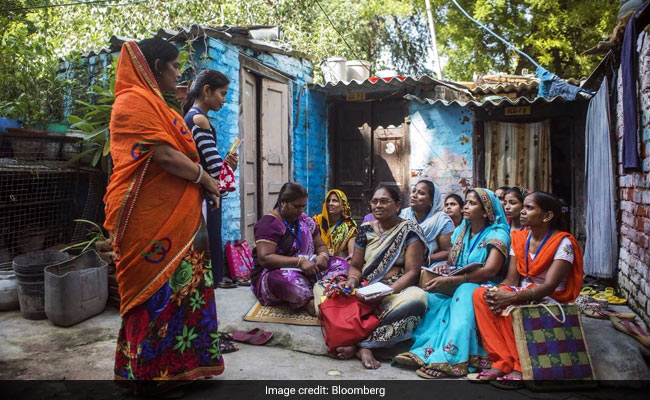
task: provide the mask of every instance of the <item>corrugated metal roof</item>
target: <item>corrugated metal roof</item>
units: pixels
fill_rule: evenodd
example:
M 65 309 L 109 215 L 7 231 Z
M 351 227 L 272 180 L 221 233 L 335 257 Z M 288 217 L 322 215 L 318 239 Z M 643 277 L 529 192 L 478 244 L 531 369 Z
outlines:
M 244 47 L 252 48 L 271 53 L 276 53 L 311 60 L 310 56 L 304 53 L 291 50 L 288 46 L 278 42 L 256 39 L 256 37 L 265 37 L 256 34 L 256 31 L 261 30 L 269 31 L 277 27 L 260 26 L 242 27 L 219 26 L 211 27 L 196 24 L 179 30 L 166 29 L 162 28 L 151 35 L 156 36 L 175 42 L 182 42 L 188 39 L 194 39 L 204 37 L 209 37 L 232 43 Z M 84 57 L 89 57 L 105 53 L 113 53 L 119 51 L 124 42 L 135 39 L 114 35 L 109 40 L 109 46 L 103 49 L 86 53 Z
M 502 83 L 482 85 L 478 86 L 474 88 L 470 89 L 471 93 L 477 95 L 484 95 L 506 93 L 520 93 L 525 91 L 529 92 L 537 89 L 539 85 L 539 81 L 532 81 L 525 83 Z
M 323 84 L 310 84 L 309 86 L 314 89 L 323 91 L 332 96 L 342 96 L 351 93 L 365 93 L 383 91 L 394 91 L 407 88 L 411 88 L 427 86 L 443 86 L 461 94 L 468 96 L 468 98 L 472 98 L 470 91 L 465 87 L 456 83 L 438 80 L 429 76 L 425 75 L 418 78 L 400 76 L 385 78 L 371 77 L 363 81 L 351 80 L 353 81 L 339 81 L 334 83 L 330 82 Z
M 451 105 L 457 105 L 463 107 L 469 106 L 482 108 L 489 107 L 499 108 L 505 106 L 523 106 L 535 104 L 564 103 L 571 102 L 560 95 L 552 98 L 536 97 L 533 101 L 523 96 L 513 100 L 507 97 L 503 97 L 496 99 L 487 98 L 481 101 L 473 100 L 465 102 L 459 101 L 447 101 L 439 99 L 434 100 L 434 99 L 425 98 L 423 99 L 413 95 L 407 95 L 403 97 L 410 101 L 416 101 L 421 103 L 436 104 L 442 104 L 446 106 Z M 577 97 L 579 100 L 581 97 Z

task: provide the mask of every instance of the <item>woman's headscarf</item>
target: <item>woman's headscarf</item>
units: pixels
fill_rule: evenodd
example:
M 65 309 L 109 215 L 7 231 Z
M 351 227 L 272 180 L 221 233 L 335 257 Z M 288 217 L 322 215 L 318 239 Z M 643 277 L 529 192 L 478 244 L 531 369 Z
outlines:
M 434 182 L 428 179 L 421 179 L 418 183 L 425 181 L 432 182 L 434 189 L 434 193 L 432 193 L 432 207 L 422 222 L 417 221 L 415 213 L 411 207 L 401 210 L 400 217 L 417 222 L 425 233 L 427 240 L 427 246 L 431 252 L 436 245 L 435 242 L 446 224 L 451 223 L 453 227 L 453 222 L 449 216 L 444 213 L 441 195 L 439 188 Z
M 471 222 L 465 219 L 461 223 L 455 230 L 452 236 L 452 248 L 448 260 L 448 265 L 463 266 L 472 263 L 485 263 L 491 246 L 495 247 L 507 258 L 509 254 L 510 240 L 510 229 L 506 220 L 506 216 L 501 203 L 491 190 L 481 188 L 475 188 L 474 190 L 478 195 L 480 201 L 487 214 L 487 217 L 490 223 L 478 234 L 474 238 L 470 238 L 471 228 Z
M 181 116 L 167 106 L 146 60 L 136 42 L 131 41 L 123 44 L 117 69 L 115 91 L 116 96 L 110 120 L 110 148 L 114 167 L 104 200 L 106 216 L 104 227 L 110 232 L 117 259 L 117 278 L 121 301 L 120 311 L 123 316 L 132 308 L 144 302 L 168 281 L 192 243 L 201 223 L 201 204 L 202 198 L 199 185 L 168 173 L 151 161 L 156 145 L 164 143 L 183 153 L 197 164 L 199 159 L 194 141 Z
M 321 236 L 331 253 L 337 254 L 342 250 L 346 250 L 341 248 L 352 236 L 356 235 L 357 224 L 352 218 L 351 211 L 347 197 L 343 191 L 336 189 L 332 189 L 327 194 L 323 203 L 321 213 L 313 217 L 320 230 Z M 333 192 L 336 195 L 341 205 L 341 221 L 329 221 L 329 217 L 327 209 L 327 200 Z

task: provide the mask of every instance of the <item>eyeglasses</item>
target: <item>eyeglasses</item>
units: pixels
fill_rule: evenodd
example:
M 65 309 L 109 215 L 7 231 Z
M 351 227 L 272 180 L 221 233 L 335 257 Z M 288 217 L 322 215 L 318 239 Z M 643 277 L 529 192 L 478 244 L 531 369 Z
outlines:
M 369 202 L 372 206 L 376 206 L 380 203 L 383 207 L 384 206 L 389 204 L 394 200 L 385 198 L 382 198 L 378 199 L 373 199 Z

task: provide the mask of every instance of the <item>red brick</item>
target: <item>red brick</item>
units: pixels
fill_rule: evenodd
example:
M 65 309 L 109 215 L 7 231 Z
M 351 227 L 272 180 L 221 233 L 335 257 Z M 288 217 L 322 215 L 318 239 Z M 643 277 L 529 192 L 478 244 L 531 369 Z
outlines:
M 636 208 L 636 215 L 640 217 L 650 217 L 650 206 L 646 205 L 638 205 Z
M 644 219 L 647 219 L 642 217 L 638 217 L 636 218 L 635 219 L 635 223 L 634 228 L 638 231 L 644 232 Z M 648 226 L 650 227 L 650 223 Z

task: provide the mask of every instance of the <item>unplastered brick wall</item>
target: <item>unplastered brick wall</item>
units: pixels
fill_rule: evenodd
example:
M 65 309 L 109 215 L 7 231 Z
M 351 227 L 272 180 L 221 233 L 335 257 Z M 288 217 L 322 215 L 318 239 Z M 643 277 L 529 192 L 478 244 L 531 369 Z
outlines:
M 637 86 L 639 92 L 640 132 L 639 151 L 641 162 L 641 172 L 624 173 L 622 166 L 623 109 L 622 82 L 620 68 L 618 79 L 618 96 L 616 114 L 616 130 L 618 153 L 617 175 L 618 179 L 621 217 L 620 222 L 620 248 L 618 268 L 618 275 L 619 287 L 628 298 L 630 306 L 650 325 L 650 168 L 650 37 L 646 37 L 639 55 L 639 66 Z

